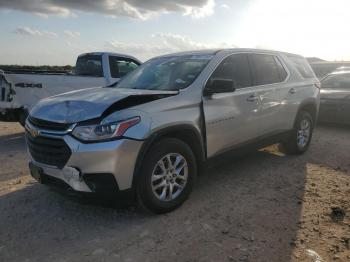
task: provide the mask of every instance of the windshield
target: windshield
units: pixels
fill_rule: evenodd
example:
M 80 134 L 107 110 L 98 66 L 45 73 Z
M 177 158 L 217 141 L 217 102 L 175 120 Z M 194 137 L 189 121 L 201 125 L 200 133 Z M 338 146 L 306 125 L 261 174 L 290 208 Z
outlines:
M 153 90 L 179 90 L 187 87 L 194 82 L 194 81 L 208 63 L 212 57 L 212 55 L 188 55 L 184 56 L 162 57 L 150 60 L 128 75 L 119 82 L 116 86 L 118 88 L 144 89 Z
M 85 76 L 90 76 L 103 77 L 102 60 L 102 56 L 100 55 L 86 55 L 78 57 L 76 65 L 75 73 L 76 75 Z

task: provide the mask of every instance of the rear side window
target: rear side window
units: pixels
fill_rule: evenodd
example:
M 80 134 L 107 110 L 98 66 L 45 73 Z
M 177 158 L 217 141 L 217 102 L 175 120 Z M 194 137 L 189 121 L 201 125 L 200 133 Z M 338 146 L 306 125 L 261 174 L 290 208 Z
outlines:
M 139 65 L 139 63 L 131 59 L 118 57 L 114 56 L 109 56 L 109 60 L 110 70 L 112 78 L 120 78 L 124 76 L 130 72 L 136 69 Z
M 248 57 L 246 54 L 234 54 L 224 59 L 221 63 L 216 69 L 212 75 L 209 81 L 213 79 L 220 79 L 233 80 L 235 84 L 236 88 L 241 88 L 248 87 L 252 85 L 250 68 L 249 66 Z
M 288 56 L 288 57 L 295 68 L 296 68 L 303 78 L 307 79 L 310 78 L 315 78 L 314 73 L 311 67 L 307 61 L 304 57 L 289 55 Z
M 264 85 L 276 83 L 284 81 L 287 75 L 287 73 L 280 62 L 277 57 L 273 55 L 261 54 L 250 54 L 250 59 L 252 67 L 254 85 Z
M 102 59 L 102 55 L 84 55 L 78 57 L 75 70 L 75 74 L 77 75 L 84 76 L 103 77 Z

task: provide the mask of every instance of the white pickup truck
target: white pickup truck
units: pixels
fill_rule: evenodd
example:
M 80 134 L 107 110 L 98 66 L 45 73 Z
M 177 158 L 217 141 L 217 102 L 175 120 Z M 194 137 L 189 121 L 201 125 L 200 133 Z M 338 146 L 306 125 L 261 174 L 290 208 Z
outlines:
M 81 54 L 77 59 L 74 73 L 54 72 L 12 71 L 13 72 L 0 71 L 0 121 L 19 122 L 23 124 L 27 116 L 29 109 L 42 99 L 51 96 L 71 91 L 93 87 L 103 87 L 115 83 L 122 77 L 139 66 L 142 63 L 137 59 L 131 56 L 123 54 L 99 52 Z

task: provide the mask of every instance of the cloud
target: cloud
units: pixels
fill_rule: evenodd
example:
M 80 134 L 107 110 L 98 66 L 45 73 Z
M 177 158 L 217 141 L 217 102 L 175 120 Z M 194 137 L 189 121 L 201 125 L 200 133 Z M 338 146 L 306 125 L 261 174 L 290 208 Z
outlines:
M 81 32 L 75 31 L 65 30 L 64 33 L 64 35 L 70 38 L 79 38 L 81 34 L 79 33 Z
M 50 38 L 56 38 L 57 36 L 57 34 L 53 32 L 47 31 L 42 31 L 30 28 L 31 27 L 19 27 L 14 30 L 15 35 L 16 34 L 17 34 L 25 36 L 41 37 Z
M 224 3 L 225 4 L 221 4 L 220 7 L 227 10 L 230 10 L 232 8 L 230 6 Z
M 250 47 L 267 47 L 270 49 L 280 50 L 312 57 L 320 57 L 326 60 L 347 60 L 350 56 L 350 27 L 347 26 L 349 18 L 350 0 L 339 0 L 327 1 L 311 0 L 307 1 L 303 0 L 284 1 L 278 0 L 256 0 L 250 4 L 243 17 L 240 21 L 237 21 L 237 28 L 233 34 L 233 38 L 236 39 L 241 46 Z M 322 44 L 320 44 L 320 37 L 328 35 L 322 39 Z M 318 21 L 314 26 L 310 21 Z
M 74 15 L 74 10 L 79 11 L 102 14 L 115 17 L 129 17 L 141 19 L 147 19 L 158 14 L 172 12 L 177 12 L 197 18 L 210 15 L 214 12 L 215 0 L 141 0 L 73 0 L 6 0 L 0 0 L 0 9 L 6 9 L 27 12 L 42 16 L 48 16 L 53 15 L 66 17 L 69 16 Z
M 156 33 L 145 39 L 143 43 L 128 43 L 115 40 L 106 42 L 105 47 L 107 50 L 120 53 L 132 54 L 134 56 L 142 60 L 146 60 L 152 57 L 164 54 L 185 51 L 206 49 L 227 48 L 231 48 L 236 47 L 235 45 L 226 43 L 222 43 L 212 44 L 199 42 L 195 41 L 189 37 L 181 35 L 165 33 Z
M 190 37 L 175 34 L 163 33 L 159 33 L 152 35 L 152 37 L 158 40 L 165 47 L 170 51 L 178 51 L 191 50 L 196 49 L 194 50 L 202 49 L 206 49 L 211 48 L 211 46 L 207 44 L 196 42 L 189 38 Z

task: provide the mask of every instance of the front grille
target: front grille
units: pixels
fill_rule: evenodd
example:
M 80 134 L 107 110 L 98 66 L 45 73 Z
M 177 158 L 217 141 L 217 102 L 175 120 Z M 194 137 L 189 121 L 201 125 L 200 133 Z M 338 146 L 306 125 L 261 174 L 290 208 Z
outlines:
M 71 125 L 71 124 L 62 123 L 58 123 L 44 120 L 35 118 L 31 116 L 29 116 L 28 119 L 29 122 L 36 127 L 40 129 L 56 131 L 64 131 L 68 130 Z
M 29 132 L 26 131 L 26 138 L 28 146 L 29 151 L 31 155 L 36 162 L 60 168 L 63 168 L 68 161 L 71 155 L 71 151 L 67 144 L 65 143 L 63 139 L 55 138 L 51 138 L 39 136 L 37 137 L 32 137 Z

